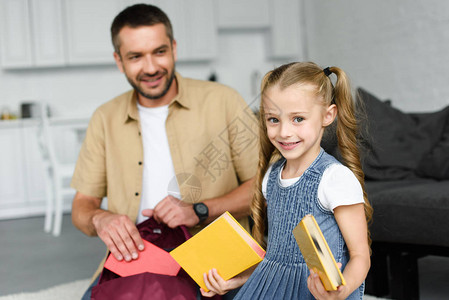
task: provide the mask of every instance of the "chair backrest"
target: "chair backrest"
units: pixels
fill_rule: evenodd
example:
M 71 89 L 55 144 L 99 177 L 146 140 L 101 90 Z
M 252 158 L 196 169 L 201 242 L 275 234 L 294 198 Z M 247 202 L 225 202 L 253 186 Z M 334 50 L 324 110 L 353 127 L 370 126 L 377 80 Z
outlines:
M 38 103 L 39 109 L 38 120 L 39 118 L 38 139 L 39 146 L 44 162 L 55 168 L 59 165 L 75 164 L 72 156 L 69 163 L 64 157 L 77 149 L 79 150 L 88 125 L 88 118 L 58 119 L 50 120 L 48 116 L 49 107 L 47 103 L 43 102 Z M 64 143 L 64 137 L 66 141 L 70 136 L 73 139 L 69 141 L 69 151 L 62 151 L 61 147 L 66 144 L 55 144 L 56 141 Z M 77 142 L 74 144 L 70 144 L 73 142 Z

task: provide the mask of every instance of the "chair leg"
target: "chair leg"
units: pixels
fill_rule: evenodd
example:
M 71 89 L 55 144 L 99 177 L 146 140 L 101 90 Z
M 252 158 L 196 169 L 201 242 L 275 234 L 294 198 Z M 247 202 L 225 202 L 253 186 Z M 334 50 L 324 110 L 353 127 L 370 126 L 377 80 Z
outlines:
M 63 205 L 63 201 L 64 199 L 63 194 L 61 190 L 61 186 L 62 182 L 59 178 L 58 179 L 55 186 L 56 195 L 55 200 L 55 219 L 53 229 L 53 235 L 55 236 L 59 236 L 61 232 L 62 223 Z
M 49 168 L 48 170 L 46 170 L 45 178 L 46 202 L 45 218 L 44 225 L 44 231 L 48 233 L 51 231 L 52 224 L 53 220 L 53 214 L 55 199 L 55 194 L 53 188 L 52 190 L 51 177 L 50 179 L 51 173 L 50 175 L 51 171 Z

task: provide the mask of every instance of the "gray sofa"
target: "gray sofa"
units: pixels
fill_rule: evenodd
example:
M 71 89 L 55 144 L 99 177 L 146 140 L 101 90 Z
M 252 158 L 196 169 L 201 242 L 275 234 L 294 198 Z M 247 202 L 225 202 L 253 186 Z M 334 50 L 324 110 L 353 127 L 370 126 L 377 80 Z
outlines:
M 361 124 L 362 164 L 365 175 L 367 193 L 374 210 L 372 223 L 370 227 L 373 242 L 372 266 L 366 282 L 367 293 L 378 296 L 389 296 L 394 299 L 419 299 L 418 259 L 427 255 L 440 255 L 449 256 L 449 107 L 433 113 L 405 113 L 393 107 L 390 101 L 382 101 L 363 89 L 359 88 L 356 95 L 363 100 L 366 114 L 359 114 Z M 330 153 L 339 157 L 334 137 L 331 133 L 323 139 L 323 148 Z

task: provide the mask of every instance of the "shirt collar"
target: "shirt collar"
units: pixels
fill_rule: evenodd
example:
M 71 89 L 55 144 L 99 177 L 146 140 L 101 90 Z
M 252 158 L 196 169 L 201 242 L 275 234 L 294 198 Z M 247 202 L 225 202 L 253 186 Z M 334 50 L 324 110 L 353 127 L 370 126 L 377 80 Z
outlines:
M 191 105 L 188 98 L 187 98 L 185 90 L 186 82 L 185 84 L 186 80 L 177 72 L 175 72 L 175 80 L 177 81 L 178 89 L 178 94 L 174 97 L 170 103 L 170 107 L 172 104 L 177 103 L 182 107 L 189 109 Z
M 137 105 L 137 97 L 136 92 L 137 91 L 133 90 L 127 93 L 127 104 L 126 111 L 124 117 L 124 123 L 125 123 L 129 120 L 134 120 L 138 121 L 139 119 L 139 115 Z

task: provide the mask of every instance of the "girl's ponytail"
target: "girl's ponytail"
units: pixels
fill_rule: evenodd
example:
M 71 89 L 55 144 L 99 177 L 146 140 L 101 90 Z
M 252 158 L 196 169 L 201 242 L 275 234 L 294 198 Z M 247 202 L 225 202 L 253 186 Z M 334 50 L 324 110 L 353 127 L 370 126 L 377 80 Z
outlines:
M 372 218 L 372 207 L 369 202 L 365 189 L 364 176 L 362 169 L 359 150 L 358 135 L 358 131 L 356 111 L 360 109 L 360 103 L 354 103 L 348 77 L 344 71 L 337 67 L 330 67 L 329 70 L 337 76 L 337 80 L 333 89 L 333 101 L 337 107 L 337 124 L 336 131 L 338 143 L 338 147 L 342 158 L 345 164 L 355 175 L 359 181 L 362 187 L 365 204 L 365 215 L 368 223 L 370 223 Z M 368 237 L 370 242 L 371 242 L 370 237 Z

